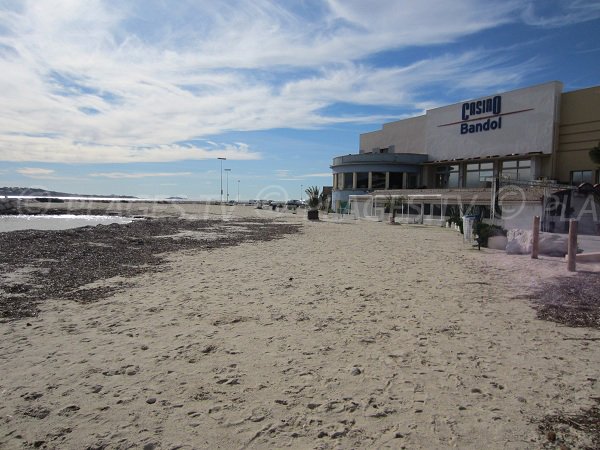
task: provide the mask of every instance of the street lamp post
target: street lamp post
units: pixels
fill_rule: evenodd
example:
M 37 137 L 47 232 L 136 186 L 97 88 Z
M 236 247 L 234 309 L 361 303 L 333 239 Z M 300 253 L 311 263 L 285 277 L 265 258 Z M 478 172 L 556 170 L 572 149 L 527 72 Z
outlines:
M 220 160 L 220 169 L 221 167 L 220 176 L 220 204 L 222 204 L 223 191 L 222 176 L 223 169 L 222 166 L 223 161 L 227 159 L 224 157 L 219 157 L 216 159 Z
M 303 186 L 301 183 L 301 189 L 300 194 L 301 192 L 300 200 L 303 201 Z
M 237 188 L 238 186 L 237 193 L 237 203 L 239 203 L 240 197 L 239 191 L 240 187 L 240 180 L 237 180 Z
M 228 186 L 229 188 L 228 181 L 228 175 L 231 170 L 232 169 L 225 168 L 227 169 L 224 169 L 226 173 L 226 192 L 227 204 L 229 201 L 229 193 Z

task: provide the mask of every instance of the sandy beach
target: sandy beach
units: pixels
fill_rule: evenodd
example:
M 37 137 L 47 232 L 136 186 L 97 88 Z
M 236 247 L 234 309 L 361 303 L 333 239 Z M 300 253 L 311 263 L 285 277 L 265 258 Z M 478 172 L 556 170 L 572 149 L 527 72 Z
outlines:
M 570 276 L 560 258 L 516 256 L 488 249 L 478 251 L 463 243 L 459 233 L 445 228 L 352 221 L 306 221 L 303 215 L 250 209 L 164 205 L 153 208 L 152 216 L 179 215 L 186 218 L 262 218 L 284 225 L 299 224 L 299 231 L 273 240 L 245 241 L 216 248 L 187 248 L 167 253 L 160 270 L 130 275 L 124 288 L 91 303 L 51 298 L 39 303 L 37 316 L 0 322 L 0 449 L 44 448 L 53 449 L 355 448 L 462 449 L 594 448 L 590 438 L 573 429 L 550 436 L 539 430 L 539 420 L 556 411 L 575 413 L 593 406 L 600 395 L 600 330 L 586 327 L 572 327 L 537 319 L 530 297 L 535 290 L 559 276 Z M 579 272 L 600 273 L 599 264 L 579 264 Z M 94 282 L 94 287 L 125 281 L 118 277 Z M 142 205 L 136 214 L 147 214 Z

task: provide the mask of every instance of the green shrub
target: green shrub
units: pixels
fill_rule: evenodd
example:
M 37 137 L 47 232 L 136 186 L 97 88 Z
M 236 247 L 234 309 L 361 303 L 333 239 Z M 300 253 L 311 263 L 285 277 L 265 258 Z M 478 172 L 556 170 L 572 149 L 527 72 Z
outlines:
M 499 226 L 492 225 L 481 222 L 476 222 L 473 231 L 477 235 L 480 242 L 481 246 L 487 247 L 489 238 L 495 236 L 506 236 L 508 232 Z

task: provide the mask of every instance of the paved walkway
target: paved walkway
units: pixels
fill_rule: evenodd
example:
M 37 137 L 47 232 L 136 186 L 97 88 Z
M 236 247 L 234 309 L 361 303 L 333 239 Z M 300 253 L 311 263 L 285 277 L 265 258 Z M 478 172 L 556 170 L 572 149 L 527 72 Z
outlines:
M 585 253 L 596 252 L 600 252 L 600 236 L 586 235 L 578 235 L 578 247 L 583 249 Z

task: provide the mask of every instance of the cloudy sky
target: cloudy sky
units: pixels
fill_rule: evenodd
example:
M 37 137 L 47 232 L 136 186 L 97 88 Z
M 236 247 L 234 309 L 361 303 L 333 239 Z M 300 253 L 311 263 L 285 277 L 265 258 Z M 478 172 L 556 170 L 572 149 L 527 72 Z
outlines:
M 358 152 L 358 134 L 378 129 L 382 123 L 424 113 L 426 109 L 484 95 L 553 80 L 563 81 L 566 91 L 600 84 L 600 3 L 596 0 L 416 0 L 30 0 L 0 0 L 0 186 L 33 186 L 74 193 L 219 198 L 221 163 L 217 158 L 224 157 L 224 185 L 228 174 L 230 198 L 252 198 L 299 197 L 301 186 L 331 184 L 329 164 L 334 156 Z

